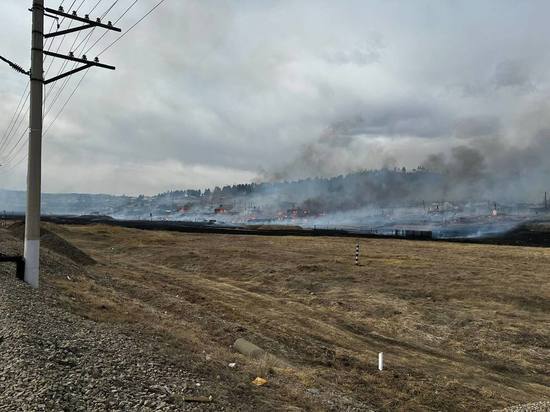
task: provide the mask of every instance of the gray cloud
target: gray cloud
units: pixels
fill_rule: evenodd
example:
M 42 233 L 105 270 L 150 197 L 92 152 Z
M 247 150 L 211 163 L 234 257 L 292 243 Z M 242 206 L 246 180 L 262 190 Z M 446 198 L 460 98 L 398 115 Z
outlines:
M 356 135 L 361 134 L 379 136 L 404 136 L 427 137 L 440 137 L 448 133 L 451 127 L 451 121 L 450 114 L 437 107 L 437 102 L 429 102 L 416 101 L 411 99 L 388 103 L 370 104 L 359 113 L 349 119 L 342 120 L 334 124 L 333 128 L 342 135 Z
M 492 152 L 520 147 L 541 131 L 532 108 L 549 97 L 548 58 L 543 52 L 550 30 L 544 19 L 550 7 L 544 0 L 520 3 L 509 0 L 448 2 L 364 1 L 248 1 L 180 0 L 167 2 L 112 49 L 101 56 L 102 61 L 116 65 L 117 72 L 90 71 L 77 93 L 44 141 L 44 186 L 47 191 L 100 191 L 120 193 L 152 193 L 172 188 L 199 187 L 250 180 L 284 170 L 287 178 L 311 174 L 337 174 L 356 169 L 398 164 L 414 168 L 434 152 L 452 158 L 452 147 L 465 146 L 478 150 L 488 171 L 499 157 L 482 148 L 498 141 Z M 2 43 L 2 53 L 28 67 L 30 32 L 29 2 L 5 0 L 0 20 L 11 39 Z M 7 124 L 25 83 L 12 69 L 0 65 L 0 133 Z M 9 173 L 0 171 L 0 187 L 22 188 L 25 181 L 23 164 Z M 120 24 L 127 28 L 151 6 L 142 1 Z M 119 16 L 130 2 L 121 1 L 110 16 Z M 79 79 L 78 74 L 67 87 L 69 93 Z
M 481 138 L 494 136 L 500 134 L 500 126 L 499 119 L 495 116 L 470 116 L 468 117 L 460 118 L 456 120 L 454 131 L 455 135 L 460 138 L 470 139 L 471 138 Z
M 534 87 L 529 70 L 528 64 L 517 60 L 506 60 L 501 62 L 496 66 L 494 74 L 494 83 L 497 88 L 515 87 L 530 91 L 534 89 Z
M 385 46 L 381 34 L 373 32 L 369 34 L 368 38 L 362 42 L 354 45 L 343 45 L 339 48 L 335 48 L 326 52 L 325 55 L 327 62 L 335 64 L 353 64 L 359 66 L 369 65 L 381 61 L 383 50 Z

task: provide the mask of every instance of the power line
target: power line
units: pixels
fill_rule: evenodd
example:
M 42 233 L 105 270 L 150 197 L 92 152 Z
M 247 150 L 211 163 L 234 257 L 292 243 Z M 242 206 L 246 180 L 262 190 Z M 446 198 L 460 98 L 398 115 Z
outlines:
M 102 1 L 103 0 L 98 0 L 98 1 L 95 5 L 89 12 L 90 15 L 98 6 Z
M 63 104 L 53 120 L 46 129 L 43 135 L 44 138 L 56 122 L 82 83 L 89 70 L 89 67 L 80 79 L 71 93 Z M 21 145 L 18 150 L 16 150 L 28 129 L 28 126 L 23 132 L 19 139 L 9 152 L 7 157 L 11 157 L 8 162 L 12 164 L 25 145 Z M 107 49 L 111 47 L 125 35 L 142 21 L 159 6 L 166 0 L 162 0 L 128 30 L 120 37 L 107 47 Z M 74 51 L 78 50 L 84 43 L 83 49 L 85 49 L 91 38 L 91 35 L 95 29 L 94 27 L 89 35 L 84 37 L 76 47 Z M 67 85 L 70 77 L 68 76 L 66 80 L 60 89 L 49 108 L 48 111 L 49 112 Z M 135 0 L 122 14 L 116 21 L 115 24 L 119 21 L 134 7 L 138 0 Z M 24 155 L 8 169 L 3 168 L 3 171 L 11 170 L 16 167 L 28 156 L 25 152 Z M 103 14 L 101 18 L 105 17 L 120 0 L 115 0 L 107 10 Z M 59 51 L 65 38 L 64 34 L 55 52 Z M 92 11 L 96 9 L 103 0 L 98 0 L 91 10 Z M 73 42 L 70 52 L 74 48 L 79 36 L 77 36 Z M 87 53 L 99 42 L 97 41 L 88 49 Z M 69 8 L 70 10 L 78 0 L 73 0 L 73 2 Z M 84 4 L 85 0 L 82 0 L 76 11 Z M 64 16 L 56 31 L 58 30 L 65 18 Z M 67 66 L 64 64 L 61 71 Z M 49 46 L 52 47 L 53 39 Z M 99 39 L 100 41 L 103 37 L 102 35 Z M 51 63 L 48 69 L 51 69 Z M 69 23 L 69 28 L 72 26 Z M 65 1 L 63 0 L 61 4 Z M 76 62 L 74 66 L 76 67 Z M 51 88 L 49 92 L 51 93 Z
M 88 50 L 86 50 L 85 54 L 87 54 L 106 36 L 108 32 L 104 32 L 92 45 Z M 115 22 L 114 24 L 117 24 L 132 7 L 136 4 L 138 0 L 135 0 L 126 10 Z M 118 0 L 112 5 L 114 6 Z
M 79 81 L 61 108 L 58 112 L 54 119 L 48 126 L 45 131 L 43 135 L 43 138 L 45 138 L 48 132 L 64 110 L 67 105 L 78 89 L 89 71 L 89 67 L 84 73 L 84 74 Z
M 52 20 L 52 24 L 50 26 L 48 33 L 51 34 L 54 26 L 56 24 L 56 20 Z M 50 41 L 50 42 L 49 46 L 46 46 L 46 49 L 49 50 L 53 44 L 54 40 L 55 42 L 56 37 L 52 37 Z M 58 22 L 56 29 L 56 31 L 58 31 L 60 27 L 60 25 Z M 48 56 L 45 56 L 44 61 L 45 62 Z M 63 3 L 64 2 L 60 3 L 63 4 Z M 61 8 L 61 5 L 60 6 Z
M 14 149 L 18 146 L 14 146 L 14 147 L 10 153 L 6 158 L 4 161 L 4 165 L 8 165 L 13 162 L 13 161 L 25 146 L 26 142 L 27 144 L 27 139 L 23 139 L 23 138 L 28 132 L 28 127 L 22 131 L 22 132 L 17 145 L 19 146 L 17 150 Z M 23 144 L 19 145 L 22 141 Z
M 17 162 L 13 164 L 9 167 L 8 168 L 3 170 L 4 172 L 8 172 L 14 169 L 18 166 L 25 160 L 26 160 L 28 156 L 26 152 Z M 28 146 L 24 145 L 21 147 L 25 148 Z M 3 169 L 0 169 L 0 173 L 2 170 Z
M 15 110 L 3 134 L 2 138 L 0 142 L 0 152 L 5 145 L 6 145 L 10 138 L 13 130 L 18 121 L 24 106 L 24 104 L 22 104 L 29 95 L 27 91 L 29 87 L 29 83 L 27 83 Z M 15 66 L 20 67 L 15 64 L 5 59 L 0 56 L 3 60 L 7 61 L 9 65 L 13 67 Z M 23 73 L 24 71 L 22 68 L 21 70 Z
M 21 129 L 20 128 L 24 122 L 27 115 L 29 111 L 29 106 L 20 121 L 19 118 L 24 107 L 24 105 L 22 105 L 16 117 L 14 122 L 11 126 L 11 129 L 8 125 L 9 130 L 2 143 L 0 146 L 0 150 L 4 149 L 9 146 L 9 141 L 12 136 L 17 136 L 16 132 Z M 31 82 L 28 82 L 23 93 L 22 97 L 20 101 L 28 101 L 30 93 L 29 87 Z M 21 140 L 21 136 L 16 145 L 12 146 L 10 153 L 12 152 Z M 50 28 L 50 32 L 51 32 L 55 23 L 53 20 Z M 53 42 L 53 38 L 52 41 L 46 50 L 49 50 Z M 18 121 L 19 119 L 19 124 L 16 126 Z M 64 0 L 60 3 L 63 4 Z
M 56 50 L 56 53 L 59 53 L 59 51 L 66 37 L 65 33 L 61 38 L 60 42 Z M 49 72 L 55 59 L 52 58 L 52 61 L 45 72 L 45 77 Z M 81 4 L 73 11 L 78 12 L 86 0 L 82 0 Z M 67 17 L 63 17 L 60 22 L 56 31 L 58 31 L 59 28 L 62 24 L 66 18 Z M 73 1 L 69 7 L 69 11 L 74 5 L 77 1 L 78 0 L 73 0 Z M 72 24 L 75 21 L 71 19 L 69 23 L 68 28 L 71 28 Z M 57 37 L 53 37 L 50 46 L 50 48 L 53 43 L 53 42 L 56 38 Z
M 100 53 L 99 52 L 98 57 L 100 55 L 111 47 L 146 18 L 148 16 L 166 0 L 162 0 L 158 3 L 125 32 Z M 63 111 L 70 100 L 84 79 L 89 69 L 84 73 L 84 74 L 69 97 L 68 98 L 50 125 L 49 125 L 44 133 L 44 137 L 53 125 Z M 135 0 L 122 14 L 115 22 L 114 24 L 118 23 L 135 5 L 139 0 Z M 86 54 L 92 49 L 103 36 L 102 36 L 84 53 Z M 112 7 L 119 1 L 117 0 L 109 8 L 104 15 L 105 16 Z M 63 84 L 62 89 L 67 85 L 69 79 Z M 54 101 L 59 97 L 60 93 L 58 93 Z M 50 108 L 53 106 L 53 102 Z
M 110 44 L 99 53 L 98 56 L 102 54 L 113 46 L 138 25 L 163 3 L 165 2 L 165 0 L 161 0 L 151 9 L 127 30 Z M 72 92 L 44 133 L 44 137 L 59 117 L 83 81 L 89 69 L 88 69 L 81 78 Z M 70 78 L 67 78 L 62 85 L 55 96 L 44 115 L 45 118 L 49 113 L 65 88 L 68 84 Z M 137 4 L 138 0 L 134 0 L 130 5 L 118 18 L 115 22 L 116 24 Z M 119 0 L 115 0 L 107 10 L 103 13 L 102 18 L 106 16 L 113 7 L 117 4 Z M 107 32 L 96 40 L 92 46 L 86 50 L 85 54 L 89 53 L 93 48 L 104 36 Z M 86 38 L 86 37 L 78 44 L 77 50 Z M 50 94 L 52 89 L 46 94 L 46 98 Z M 64 64 L 61 71 L 67 66 Z M 71 6 L 75 4 L 76 0 L 74 0 Z M 76 42 L 76 39 L 73 43 L 72 48 Z M 93 7 L 96 8 L 99 2 Z M 88 36 L 87 41 L 92 37 Z M 80 8 L 84 2 L 84 0 L 79 7 Z
M 64 110 L 67 105 L 77 90 L 80 86 L 87 74 L 89 70 L 88 68 L 84 74 L 79 81 L 73 91 L 69 96 L 53 120 L 46 129 L 43 136 L 45 137 L 48 132 Z M 142 21 L 158 7 L 166 0 L 162 0 L 128 30 L 123 34 L 125 34 L 136 26 Z M 120 15 L 114 23 L 115 25 L 134 7 L 138 0 L 134 0 L 132 4 Z M 118 0 L 116 0 L 106 11 L 103 15 L 103 19 L 107 14 L 118 2 Z M 85 53 L 86 54 L 97 44 L 97 40 Z M 68 79 L 62 87 L 62 90 L 68 84 Z M 56 100 L 59 96 L 59 92 L 55 99 Z M 50 107 L 50 109 L 53 105 L 53 102 Z M 101 40 L 101 36 L 98 40 Z
M 69 13 L 71 8 L 72 10 L 72 8 L 76 2 L 78 0 L 73 0 L 73 1 L 69 7 L 68 8 Z M 61 24 L 66 18 L 67 17 L 63 17 L 60 23 Z
M 19 101 L 17 106 L 7 127 L 0 142 L 0 152 L 11 134 L 11 132 L 17 121 L 23 109 L 24 105 L 24 101 L 27 91 L 29 87 L 28 81 Z
M 89 39 L 90 39 L 94 32 L 96 28 L 97 27 L 93 27 L 90 31 L 81 41 L 76 47 L 77 49 L 86 41 L 87 43 Z M 111 5 L 111 6 L 107 8 L 105 12 L 101 15 L 100 19 L 104 19 L 113 7 L 117 4 L 119 0 L 115 0 Z M 102 36 L 99 38 L 103 38 L 103 34 Z M 83 53 L 87 55 L 87 52 Z M 93 8 L 97 7 L 97 5 Z M 92 47 L 90 49 L 94 47 L 92 45 Z M 85 45 L 84 48 L 86 47 Z
M 44 119 L 49 113 L 55 104 L 70 81 L 70 77 L 67 77 L 56 94 L 48 108 L 45 112 Z M 91 35 L 96 28 L 95 26 L 86 37 L 84 37 L 74 50 L 75 55 L 84 41 L 84 43 L 82 50 L 84 50 L 91 39 Z M 101 19 L 105 18 L 112 8 L 117 4 L 119 0 L 115 0 L 107 10 L 103 13 Z M 116 24 L 137 1 L 135 0 L 133 4 L 129 7 L 125 13 L 116 20 L 114 24 Z M 66 61 L 62 68 L 60 72 L 65 68 L 68 61 Z M 71 70 L 75 68 L 79 63 L 74 63 Z M 74 40 L 72 48 L 76 42 Z M 51 89 L 47 94 L 47 97 L 50 93 Z M 93 48 L 93 46 L 89 49 Z M 86 54 L 86 52 L 82 54 Z
M 48 89 L 45 94 L 45 100 L 47 100 L 51 93 L 55 88 L 57 85 L 57 83 L 48 88 Z M 60 75 L 64 70 L 68 63 L 68 60 L 65 60 L 58 71 L 56 76 Z
M 69 76 L 64 79 L 62 84 L 56 93 L 52 100 L 51 104 L 49 104 L 47 108 L 44 112 L 43 116 L 44 120 L 48 115 L 55 104 L 64 90 L 70 80 L 72 76 Z M 74 68 L 78 63 L 75 63 L 73 67 Z
M 0 143 L 0 152 L 4 148 L 6 144 L 9 140 L 11 133 L 24 107 L 22 107 L 18 114 L 13 125 L 11 125 L 11 121 L 13 121 L 13 116 L 6 130 L 10 129 L 7 136 L 5 131 L 3 138 L 2 143 Z M 30 96 L 30 91 L 27 93 L 30 83 L 27 83 L 20 100 L 20 104 L 25 98 L 25 100 Z M 56 38 L 54 36 L 50 42 L 49 46 L 46 46 L 46 50 L 49 51 L 53 43 Z M 49 33 L 51 33 L 55 24 L 55 20 L 53 20 L 50 26 Z M 61 7 L 66 0 L 62 0 L 59 7 Z M 19 107 L 19 103 L 14 114 L 17 113 Z M 59 29 L 60 25 L 58 24 L 56 31 L 60 30 Z M 49 56 L 45 56 L 44 63 L 48 57 Z M 49 68 L 46 72 L 46 76 L 49 70 Z M 24 120 L 24 116 L 21 120 L 22 121 Z M 20 128 L 18 126 L 16 130 Z M 76 0 L 72 3 L 76 2 Z
M 138 1 L 139 0 L 134 0 L 134 1 L 122 14 L 115 22 L 114 24 L 117 24 L 134 6 Z
M 30 94 L 30 89 L 27 93 L 30 83 L 27 83 L 15 112 L 17 115 L 13 124 L 8 126 L 9 132 L 5 134 L 1 145 L 0 143 L 0 150 L 9 147 L 9 139 L 13 132 L 20 130 L 21 125 L 29 111 L 30 107 L 27 107 L 25 114 L 21 119 L 17 127 L 15 127 L 24 107 L 22 104 L 20 110 L 19 108 L 20 104 L 24 99 L 27 100 Z M 28 130 L 28 126 L 23 130 L 18 140 L 7 152 L 5 156 L 6 161 L 1 165 L 4 171 L 11 170 L 14 166 L 7 169 L 4 168 L 22 151 L 20 150 L 26 146 L 24 144 L 20 146 L 19 145 L 23 139 Z M 50 50 L 54 42 L 57 38 L 52 36 L 50 43 L 46 46 L 46 50 Z M 56 21 L 53 19 L 48 32 L 52 33 Z M 60 23 L 58 23 L 55 31 L 57 32 L 65 19 L 64 16 Z M 65 37 L 64 35 L 56 51 L 58 53 Z M 53 59 L 45 73 L 46 76 L 53 63 Z M 77 0 L 73 0 L 73 2 L 69 8 L 69 9 L 73 7 Z M 60 8 L 66 0 L 62 0 L 59 6 Z M 44 56 L 44 63 L 46 60 L 50 56 Z M 71 28 L 72 20 L 68 27 Z M 80 6 L 84 3 L 85 0 L 83 0 Z M 12 159 L 8 158 L 13 154 Z M 19 146 L 18 150 L 15 149 Z
M 14 127 L 10 132 L 8 136 L 2 147 L 2 150 L 6 149 L 10 145 L 9 141 L 10 137 L 17 136 L 21 126 L 25 124 L 24 121 L 28 114 L 30 109 L 30 105 L 26 105 L 27 108 L 25 112 L 19 121 L 16 120 L 14 124 L 13 125 Z M 30 93 L 30 89 L 27 93 L 25 100 L 29 98 Z M 19 114 L 17 117 L 18 118 L 22 111 L 25 106 L 23 105 Z M 17 126 L 15 126 L 16 124 L 17 122 Z M 11 154 L 11 149 L 10 152 Z
M 75 11 L 78 12 L 86 0 L 82 0 L 82 1 Z
M 27 99 L 30 93 L 31 92 L 27 93 L 30 83 L 27 83 L 21 97 L 17 107 L 3 135 L 2 141 L 0 143 L 0 152 L 9 140 L 11 134 L 20 116 L 23 109 L 22 105 L 20 110 L 19 107 L 21 103 Z M 55 20 L 52 20 L 49 31 L 51 33 L 55 24 Z M 51 38 L 50 45 L 45 48 L 49 51 L 51 47 L 55 38 Z M 66 0 L 61 0 L 60 7 L 65 1 Z M 45 61 L 48 56 L 44 57 L 44 62 Z M 59 24 L 56 30 L 59 30 Z M 19 127 L 16 128 L 19 129 Z
M 69 52 L 76 52 L 76 49 L 74 49 L 74 46 L 79 37 L 81 33 L 82 32 L 78 32 L 70 48 Z M 65 69 L 69 61 L 70 60 L 65 60 L 60 69 L 57 75 L 60 75 Z M 45 98 L 46 99 L 48 98 L 51 92 L 55 87 L 58 84 L 54 84 L 46 93 Z M 49 111 L 49 109 L 48 109 L 43 116 L 45 117 Z M 78 63 L 74 63 L 73 68 L 74 69 Z M 62 89 L 60 89 L 61 93 Z
M 103 19 L 111 10 L 119 1 L 120 0 L 115 0 L 111 6 L 105 11 L 101 17 Z
M 28 127 L 27 127 L 23 129 L 23 131 L 20 136 L 15 145 L 13 146 L 12 147 L 8 154 L 4 157 L 9 160 L 5 160 L 7 161 L 5 162 L 9 164 L 9 162 L 14 159 L 9 159 L 11 155 L 12 155 L 19 145 L 23 140 L 23 138 L 26 134 L 28 129 Z
M 66 34 L 64 34 L 61 39 L 56 51 L 56 53 L 59 53 L 59 51 L 66 37 Z M 49 72 L 55 59 L 52 58 L 52 61 L 49 66 L 45 73 L 46 76 Z M 82 1 L 78 7 L 76 8 L 75 12 L 78 12 L 83 5 L 86 0 L 82 0 Z M 77 0 L 73 0 L 73 2 L 69 8 L 70 9 L 73 7 Z M 65 66 L 61 67 L 60 72 L 59 70 L 58 75 L 61 74 L 61 73 L 66 65 L 65 61 Z M 71 18 L 68 28 L 71 28 L 73 21 Z M 74 46 L 74 44 L 80 35 L 80 31 L 75 40 L 72 47 Z M 49 92 L 46 93 L 46 99 L 49 95 Z M 60 24 L 65 20 L 64 16 Z
M 9 134 L 3 137 L 2 146 L 9 146 L 8 142 L 11 134 L 20 130 L 21 124 L 25 116 L 21 120 L 18 126 L 15 127 L 23 109 L 23 105 L 18 112 L 16 108 L 17 117 L 14 113 L 15 122 L 8 127 Z M 70 77 L 67 77 L 57 92 L 52 101 L 43 115 L 44 119 L 47 116 L 69 83 Z M 77 51 L 82 44 L 85 49 L 91 37 L 91 33 L 95 30 L 95 26 L 91 31 L 89 35 L 82 39 L 76 48 L 74 48 L 80 34 L 78 33 L 71 46 L 71 51 Z M 62 112 L 84 79 L 85 74 L 81 79 L 48 128 L 49 129 Z M 15 144 L 11 147 L 6 156 L 9 158 L 19 146 L 19 152 L 22 147 L 20 144 L 25 133 L 25 129 Z M 102 20 L 112 10 L 119 0 L 115 0 L 101 15 Z M 67 35 L 63 35 L 56 49 L 56 54 L 60 50 Z M 138 2 L 135 0 L 116 21 L 117 22 Z M 103 0 L 98 0 L 92 8 L 91 11 L 95 10 Z M 54 88 L 52 86 L 45 95 L 45 101 L 50 95 Z M 82 0 L 75 11 L 78 12 L 82 7 L 86 0 Z M 68 61 L 65 61 L 58 74 L 59 75 L 67 66 Z M 71 10 L 78 0 L 73 0 L 68 9 Z M 63 17 L 56 30 L 57 32 L 66 18 Z M 47 69 L 46 74 L 52 68 L 53 60 Z M 54 37 L 48 46 L 48 50 L 53 45 Z M 52 32 L 54 21 L 50 27 L 50 32 Z M 73 20 L 70 21 L 68 28 L 71 27 Z M 78 63 L 74 63 L 73 68 L 74 69 Z M 21 99 L 22 100 L 28 85 L 25 90 Z M 61 7 L 65 0 L 63 0 L 60 5 Z
M 69 82 L 72 76 L 68 76 L 64 81 L 60 88 L 58 92 L 55 96 L 48 108 L 45 112 L 44 115 L 44 119 L 48 115 L 51 110 L 61 95 L 62 92 L 65 88 Z M 84 50 L 89 42 L 91 38 L 89 35 L 88 37 L 82 48 L 82 50 Z M 73 70 L 79 64 L 75 62 L 72 67 L 71 70 Z M 82 42 L 74 49 L 75 53 L 79 49 Z M 108 11 L 102 15 L 105 16 Z M 95 26 L 91 31 L 95 30 Z M 65 61 L 66 64 L 69 61 Z M 82 39 L 85 40 L 86 38 Z
M 90 69 L 88 68 L 75 87 L 61 108 L 56 115 L 53 121 L 47 127 L 43 134 L 43 138 L 47 137 L 48 132 L 60 116 L 80 86 Z M 13 153 L 13 156 L 2 165 L 4 167 L 10 165 L 25 146 L 26 145 L 22 145 L 17 152 Z M 23 157 L 13 164 L 8 169 L 4 169 L 4 173 L 5 172 L 12 170 L 17 166 L 28 156 L 26 152 Z M 18 141 L 17 146 L 22 141 L 22 137 L 25 135 L 28 130 L 28 128 L 23 131 L 23 133 Z M 12 155 L 13 149 L 12 150 L 8 156 Z M 2 171 L 1 167 L 0 171 Z
M 60 40 L 59 44 L 55 52 L 55 53 L 59 53 L 59 51 L 65 39 L 66 35 L 63 35 Z M 46 76 L 49 72 L 55 60 L 55 59 L 52 58 L 52 59 L 46 71 L 45 70 L 45 74 Z M 71 28 L 73 21 L 72 19 L 69 23 L 68 28 Z M 60 24 L 61 25 L 63 21 L 63 19 Z M 76 2 L 76 0 L 72 3 Z
M 24 156 L 20 158 L 17 162 L 13 164 L 9 167 L 5 168 L 6 167 L 0 167 L 0 173 L 5 173 L 9 172 L 14 169 L 20 164 L 27 158 L 27 157 L 26 153 Z M 25 145 L 22 147 L 26 147 Z M 4 166 L 6 165 L 2 165 L 0 166 Z
M 94 26 L 88 35 L 84 37 L 80 43 L 75 47 L 75 45 L 81 33 L 80 31 L 75 38 L 70 48 L 69 52 L 74 52 L 74 54 L 78 54 L 78 50 L 83 43 L 84 42 L 83 50 L 89 42 L 91 33 L 97 28 Z M 69 81 L 70 77 L 67 77 L 60 87 L 58 91 L 52 101 L 52 102 L 45 111 L 43 117 L 45 118 L 51 110 L 64 90 L 67 85 Z M 65 59 L 65 61 L 57 74 L 60 75 L 67 66 L 69 61 Z M 57 83 L 49 89 L 46 94 L 46 98 L 48 98 L 53 90 L 57 85 Z M 102 18 L 106 16 L 108 12 L 114 5 L 119 0 L 116 0 L 107 11 L 103 13 Z M 75 69 L 78 63 L 74 63 L 71 70 Z M 100 0 L 94 7 L 94 9 L 100 4 L 102 0 Z M 81 8 L 84 0 L 77 9 L 76 12 Z
M 20 136 L 16 143 L 9 150 L 5 157 L 8 158 L 12 155 L 19 145 L 19 148 L 12 157 L 7 163 L 11 162 L 17 155 L 25 145 L 20 145 L 28 129 L 27 127 Z M 11 130 L 7 137 L 3 143 L 3 148 L 4 148 L 10 145 L 8 143 L 11 132 L 15 132 L 19 130 L 26 116 L 29 111 L 28 107 L 25 114 L 21 119 L 18 126 L 14 128 L 15 125 L 23 108 L 23 105 L 13 125 Z M 59 44 L 56 51 L 58 53 L 65 39 L 66 35 L 63 35 Z M 86 0 L 82 0 L 74 12 L 78 12 L 84 4 Z M 58 25 L 55 31 L 57 32 L 66 18 L 64 16 L 61 21 Z M 73 1 L 69 7 L 69 11 L 76 4 L 77 0 L 73 0 Z M 56 37 L 53 37 L 52 40 L 47 48 L 49 51 Z M 44 98 L 44 103 L 49 95 L 52 89 L 49 89 Z M 49 32 L 51 33 L 54 25 L 56 21 L 52 21 Z M 46 74 L 48 73 L 53 63 L 53 59 L 45 73 Z M 66 67 L 68 61 L 65 61 L 63 66 L 58 74 Z M 77 40 L 80 34 L 80 32 L 73 42 L 71 48 L 73 47 Z M 71 20 L 68 27 L 69 28 L 71 27 L 73 20 Z M 60 7 L 62 6 L 65 1 L 66 0 L 62 0 Z M 23 95 L 25 95 L 25 92 L 29 86 L 28 83 Z M 30 91 L 26 95 L 27 99 L 29 97 Z M 95 7 L 99 4 L 102 0 L 100 0 Z M 58 95 L 62 92 L 63 88 L 62 88 Z M 49 56 L 45 56 L 44 61 L 47 57 Z
M 103 53 L 109 49 L 120 40 L 128 33 L 140 23 L 148 16 L 157 8 L 163 3 L 167 0 L 161 0 L 148 12 L 133 25 L 116 39 L 99 53 L 100 54 L 97 54 L 98 57 L 102 55 Z

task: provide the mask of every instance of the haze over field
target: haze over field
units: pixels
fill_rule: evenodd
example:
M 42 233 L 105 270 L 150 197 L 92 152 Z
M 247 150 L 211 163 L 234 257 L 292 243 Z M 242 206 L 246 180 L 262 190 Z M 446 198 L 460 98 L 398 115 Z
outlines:
M 103 62 L 117 65 L 117 72 L 90 71 L 73 100 L 44 141 L 44 185 L 46 192 L 88 192 L 152 194 L 171 189 L 200 188 L 259 180 L 294 179 L 311 176 L 329 176 L 370 168 L 425 165 L 448 173 L 467 188 L 471 184 L 520 198 L 539 199 L 550 169 L 549 60 L 545 44 L 550 32 L 547 22 L 550 4 L 544 1 L 400 1 L 281 1 L 171 1 L 101 58 Z M 30 16 L 19 0 L 5 0 L 0 22 L 13 40 L 5 45 L 5 54 L 27 68 Z M 26 81 L 7 66 L 0 66 L 0 126 L 8 123 Z M 13 170 L 0 173 L 1 188 L 24 189 L 25 162 Z M 128 28 L 150 5 L 144 4 L 119 25 Z M 111 15 L 122 14 L 122 7 Z

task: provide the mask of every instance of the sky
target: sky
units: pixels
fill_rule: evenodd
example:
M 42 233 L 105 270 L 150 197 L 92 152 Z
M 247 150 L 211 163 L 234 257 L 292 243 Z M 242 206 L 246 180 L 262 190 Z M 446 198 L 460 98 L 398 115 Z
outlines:
M 550 56 L 547 52 L 549 1 L 483 0 L 378 0 L 343 1 L 305 0 L 168 0 L 99 58 L 117 67 L 117 71 L 90 68 L 73 96 L 43 139 L 43 190 L 47 192 L 80 192 L 126 194 L 152 194 L 174 189 L 201 188 L 252 181 L 334 175 L 357 170 L 390 166 L 418 167 L 432 155 L 452 156 L 457 147 L 470 147 L 487 157 L 489 167 L 507 167 L 509 154 L 540 146 L 550 127 L 548 97 L 550 93 Z M 28 69 L 30 65 L 30 0 L 2 0 L 0 54 Z M 7 145 L 0 152 L 0 188 L 21 189 L 25 188 L 26 162 L 13 166 L 25 153 L 24 121 L 19 131 L 8 134 Z M 0 63 L 0 142 L 5 133 L 26 85 L 26 78 Z M 50 125 L 83 74 L 73 75 L 63 90 L 63 80 L 47 86 L 45 129 Z M 126 30 L 156 4 L 158 0 L 141 0 L 116 24 Z M 119 0 L 106 17 L 114 22 L 133 1 Z M 87 55 L 91 59 L 118 36 L 109 32 Z M 80 14 L 88 13 L 99 0 L 75 0 Z M 102 0 L 91 16 L 102 15 L 114 0 Z M 59 51 L 67 54 L 76 34 L 66 36 Z M 47 75 L 59 73 L 62 62 L 55 61 Z M 61 0 L 45 0 L 48 7 L 57 8 Z M 88 44 L 92 45 L 103 32 L 96 30 Z M 23 131 L 24 139 L 9 154 Z M 53 20 L 46 18 L 47 30 Z

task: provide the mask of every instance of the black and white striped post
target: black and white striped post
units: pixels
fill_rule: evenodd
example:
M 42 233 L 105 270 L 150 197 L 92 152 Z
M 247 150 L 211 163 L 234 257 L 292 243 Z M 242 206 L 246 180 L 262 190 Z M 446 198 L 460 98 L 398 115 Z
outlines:
M 358 263 L 359 257 L 359 243 L 356 244 L 355 257 L 355 265 L 356 265 L 360 264 Z

